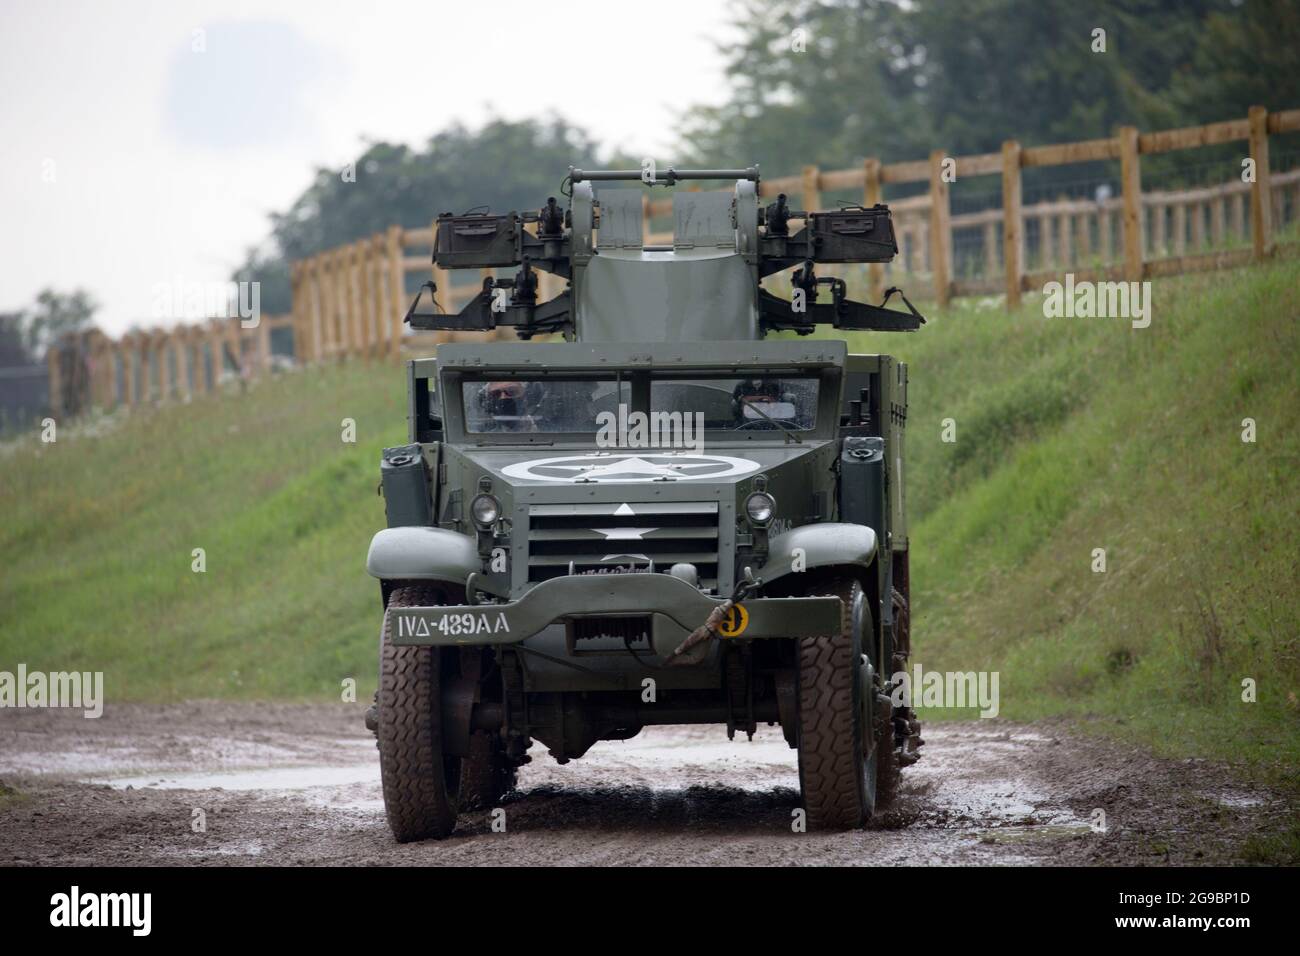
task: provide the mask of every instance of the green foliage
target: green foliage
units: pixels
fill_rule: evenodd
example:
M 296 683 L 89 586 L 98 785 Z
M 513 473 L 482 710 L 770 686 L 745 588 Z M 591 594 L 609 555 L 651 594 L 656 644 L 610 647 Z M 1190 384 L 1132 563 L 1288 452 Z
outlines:
M 1290 0 L 1111 0 L 1085 4 L 1065 0 L 919 0 L 902 6 L 887 0 L 747 0 L 739 9 L 740 41 L 719 48 L 727 61 L 728 95 L 721 105 L 692 109 L 682 124 L 682 139 L 692 161 L 707 165 L 759 161 L 770 175 L 789 175 L 808 163 L 847 169 L 868 155 L 887 161 L 924 158 L 935 147 L 956 155 L 995 151 L 1010 137 L 1029 145 L 1108 137 L 1119 123 L 1157 129 L 1242 117 L 1254 102 L 1282 110 L 1300 102 L 1296 50 L 1300 42 L 1300 13 Z M 1105 30 L 1105 52 L 1093 52 L 1094 30 Z M 796 30 L 805 31 L 805 52 L 791 49 Z
M 814 0 L 747 0 L 738 7 L 742 39 L 722 48 L 730 90 L 727 102 L 715 107 L 700 106 L 688 111 L 680 134 L 689 164 L 734 166 L 759 161 L 770 176 L 797 172 L 803 163 L 819 163 L 828 168 L 848 166 L 868 153 L 888 160 L 917 158 L 927 154 L 934 141 L 934 127 L 923 108 L 922 78 L 927 49 L 914 27 L 915 19 L 889 0 L 849 0 L 830 4 Z M 801 53 L 791 51 L 801 38 L 807 44 Z
M 98 305 L 89 293 L 81 288 L 67 294 L 48 288 L 38 294 L 32 307 L 0 315 L 0 365 L 10 365 L 40 361 L 49 345 L 65 334 L 89 328 Z

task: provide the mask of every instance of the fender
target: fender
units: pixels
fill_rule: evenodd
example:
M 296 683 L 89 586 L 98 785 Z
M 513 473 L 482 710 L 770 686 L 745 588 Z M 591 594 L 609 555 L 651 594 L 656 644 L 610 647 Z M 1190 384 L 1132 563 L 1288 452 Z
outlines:
M 369 574 L 381 580 L 432 580 L 464 585 L 469 574 L 482 571 L 482 563 L 474 538 L 449 530 L 424 526 L 404 526 L 384 529 L 374 535 L 367 554 L 366 567 Z
M 877 537 L 873 529 L 864 525 L 848 523 L 824 523 L 800 526 L 770 539 L 768 560 L 756 573 L 761 577 L 765 585 L 792 573 L 798 549 L 803 553 L 801 565 L 805 570 L 833 566 L 858 566 L 867 569 L 875 559 L 877 547 Z

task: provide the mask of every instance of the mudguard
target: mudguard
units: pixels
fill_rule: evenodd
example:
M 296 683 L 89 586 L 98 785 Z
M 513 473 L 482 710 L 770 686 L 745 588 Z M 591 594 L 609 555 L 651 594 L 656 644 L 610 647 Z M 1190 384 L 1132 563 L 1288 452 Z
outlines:
M 796 563 L 801 570 L 838 566 L 869 567 L 876 557 L 877 538 L 873 529 L 865 525 L 833 522 L 800 526 L 770 539 L 768 561 L 754 573 L 761 578 L 765 585 L 796 571 Z
M 368 573 L 381 580 L 436 580 L 463 585 L 470 573 L 482 571 L 482 563 L 474 538 L 449 530 L 424 526 L 406 526 L 384 529 L 375 534 L 369 548 L 366 563 Z

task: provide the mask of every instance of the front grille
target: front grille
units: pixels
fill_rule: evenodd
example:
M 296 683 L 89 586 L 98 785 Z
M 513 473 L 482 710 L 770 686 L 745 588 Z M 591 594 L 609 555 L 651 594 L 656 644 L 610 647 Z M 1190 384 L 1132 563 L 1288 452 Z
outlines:
M 674 563 L 691 563 L 697 568 L 702 588 L 717 588 L 719 505 L 715 502 L 631 502 L 619 504 L 539 504 L 529 508 L 528 558 L 529 582 L 537 582 L 571 573 L 593 572 L 629 565 L 643 571 L 653 562 L 655 571 L 667 572 Z

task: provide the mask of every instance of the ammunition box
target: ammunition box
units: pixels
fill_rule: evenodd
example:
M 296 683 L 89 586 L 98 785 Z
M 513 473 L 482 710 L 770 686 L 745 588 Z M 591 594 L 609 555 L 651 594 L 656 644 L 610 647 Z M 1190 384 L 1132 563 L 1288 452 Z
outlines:
M 515 213 L 500 215 L 477 214 L 457 216 L 445 212 L 438 217 L 435 244 L 435 259 L 442 268 L 485 268 L 519 265 L 519 220 Z
M 869 208 L 848 208 L 830 212 L 811 213 L 811 230 L 815 243 L 815 260 L 820 263 L 890 262 L 898 252 L 889 209 L 882 204 Z

